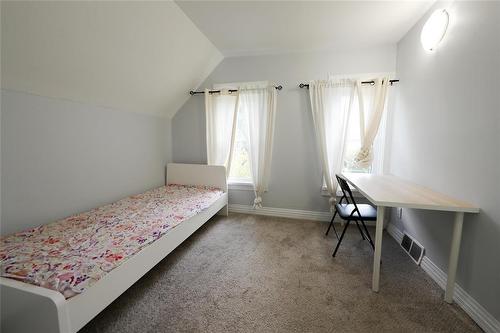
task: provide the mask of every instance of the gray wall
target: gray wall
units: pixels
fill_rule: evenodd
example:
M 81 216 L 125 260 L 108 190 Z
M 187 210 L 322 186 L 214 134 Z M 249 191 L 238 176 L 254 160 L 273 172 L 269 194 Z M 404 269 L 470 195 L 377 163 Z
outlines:
M 500 78 L 500 2 L 464 2 L 458 1 L 450 4 L 437 3 L 408 33 L 398 44 L 397 73 L 400 80 L 395 112 L 393 112 L 393 126 L 390 171 L 394 174 L 459 198 L 476 203 L 482 210 L 479 215 L 466 214 L 465 218 L 457 282 L 495 317 L 500 320 L 500 261 L 498 257 L 500 253 Z M 406 230 L 425 246 L 427 256 L 446 273 L 451 236 L 453 214 L 404 210 L 401 222 L 394 213 L 391 220 L 400 228 Z M 435 53 L 426 53 L 420 45 L 420 32 L 424 22 L 434 9 L 445 7 L 450 13 L 450 23 L 447 34 Z
M 6 234 L 42 224 L 116 200 L 164 184 L 164 168 L 171 155 L 170 120 L 161 117 L 118 111 L 71 102 L 2 90 L 1 99 L 1 196 L 2 216 L 1 233 Z
M 322 52 L 227 58 L 215 69 L 202 86 L 209 87 L 214 83 L 270 80 L 285 87 L 278 93 L 277 110 L 272 167 L 269 191 L 263 195 L 263 205 L 269 207 L 310 210 L 315 211 L 329 211 L 328 199 L 320 194 L 322 177 L 315 148 L 315 141 L 307 90 L 298 88 L 299 83 L 314 79 L 326 79 L 328 74 L 347 74 L 385 72 L 395 72 L 395 45 L 377 48 L 340 53 L 336 52 Z M 193 96 L 177 113 L 172 121 L 173 145 L 173 161 L 178 162 L 191 162 L 202 163 L 206 161 L 204 101 L 203 96 Z M 250 205 L 253 203 L 253 191 L 230 190 L 229 197 L 230 203 Z

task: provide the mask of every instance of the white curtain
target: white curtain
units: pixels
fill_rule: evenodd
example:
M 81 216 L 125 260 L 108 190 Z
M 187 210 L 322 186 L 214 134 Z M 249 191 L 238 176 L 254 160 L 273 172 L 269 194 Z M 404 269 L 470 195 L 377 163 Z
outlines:
M 349 113 L 354 97 L 354 93 L 355 81 L 348 79 L 334 79 L 326 81 L 311 81 L 309 84 L 309 92 L 314 125 L 319 156 L 322 168 L 323 176 L 328 191 L 330 195 L 330 204 L 332 209 L 335 202 L 337 186 L 335 175 L 341 172 L 343 163 L 343 154 L 347 123 Z
M 205 89 L 205 95 L 206 125 L 207 161 L 208 165 L 224 165 L 226 168 L 226 174 L 229 175 L 229 172 L 234 142 L 237 115 L 238 93 L 231 93 L 226 89 L 221 89 L 220 93 L 209 94 L 209 89 Z
M 242 117 L 248 117 L 248 132 L 249 144 L 250 166 L 255 195 L 254 204 L 254 208 L 262 208 L 262 195 L 267 189 L 270 173 L 276 110 L 276 90 L 273 86 L 266 83 L 257 83 L 255 84 L 247 84 L 239 87 L 238 111 Z
M 385 108 L 389 81 L 388 77 L 374 79 L 374 86 L 367 85 L 366 89 L 362 87 L 361 80 L 357 80 L 355 85 L 356 85 L 359 109 L 360 131 L 361 146 L 359 151 L 356 154 L 353 161 L 356 166 L 363 168 L 371 166 L 373 159 L 373 144 L 378 132 Z

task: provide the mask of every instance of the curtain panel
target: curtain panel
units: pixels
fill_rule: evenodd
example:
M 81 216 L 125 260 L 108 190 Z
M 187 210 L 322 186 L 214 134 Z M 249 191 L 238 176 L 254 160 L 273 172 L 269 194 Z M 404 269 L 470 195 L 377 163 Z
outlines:
M 232 88 L 238 87 L 238 93 L 229 93 L 227 89 L 228 85 L 224 85 L 225 89 L 220 88 L 220 94 L 209 94 L 206 88 L 205 93 L 206 124 L 207 146 L 207 160 L 210 165 L 225 165 L 229 177 L 236 136 L 236 128 L 238 119 L 247 120 L 240 123 L 238 127 L 243 137 L 248 138 L 249 165 L 255 194 L 254 208 L 262 208 L 262 195 L 267 189 L 270 177 L 276 110 L 276 102 L 277 92 L 273 85 L 266 81 L 249 83 L 231 84 Z
M 235 136 L 235 129 L 237 117 L 238 94 L 231 93 L 226 89 L 222 89 L 220 93 L 209 94 L 209 89 L 205 89 L 206 128 L 207 160 L 207 164 L 212 165 L 222 165 L 226 167 L 226 175 L 229 175 L 232 154 Z
M 354 164 L 362 168 L 371 166 L 373 161 L 373 145 L 378 132 L 385 108 L 389 83 L 389 78 L 386 77 L 374 79 L 374 84 L 367 89 L 363 89 L 361 82 L 361 80 L 357 80 L 355 84 L 357 93 L 360 124 L 360 132 L 361 146 L 354 159 Z
M 254 208 L 258 209 L 262 207 L 262 195 L 267 189 L 270 176 L 272 154 L 276 111 L 276 101 L 277 93 L 275 88 L 267 83 L 243 84 L 239 88 L 238 111 L 242 117 L 247 117 L 248 121 L 248 129 L 250 165 L 255 196 L 254 203 Z
M 330 206 L 333 211 L 337 190 L 336 174 L 341 173 L 346 165 L 361 169 L 371 168 L 371 172 L 382 172 L 382 161 L 381 156 L 377 156 L 377 165 L 374 165 L 374 143 L 377 137 L 377 154 L 383 154 L 383 143 L 378 133 L 382 122 L 388 93 L 389 77 L 385 76 L 376 78 L 373 85 L 362 84 L 362 80 L 358 79 L 330 76 L 328 81 L 317 80 L 309 82 L 309 94 L 320 165 L 322 169 L 323 179 L 330 197 Z M 346 155 L 347 136 L 352 135 L 353 126 L 359 127 L 360 145 L 353 155 Z
M 342 171 L 344 151 L 344 145 L 348 118 L 354 97 L 354 93 L 355 81 L 348 79 L 335 79 L 326 81 L 317 80 L 309 82 L 309 93 L 312 115 L 316 137 L 317 149 L 322 169 L 323 177 L 327 190 L 330 195 L 330 204 L 332 211 L 335 202 L 337 187 L 336 174 Z

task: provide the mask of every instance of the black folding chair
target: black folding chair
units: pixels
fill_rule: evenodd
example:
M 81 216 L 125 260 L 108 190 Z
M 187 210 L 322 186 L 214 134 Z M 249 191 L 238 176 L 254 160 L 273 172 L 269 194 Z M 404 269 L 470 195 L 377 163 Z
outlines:
M 336 175 L 337 180 L 343 194 L 342 198 L 335 206 L 335 212 L 326 233 L 327 235 L 332 225 L 333 227 L 338 239 L 333 255 L 335 257 L 336 254 L 345 234 L 350 222 L 354 220 L 363 239 L 368 241 L 374 251 L 374 245 L 364 221 L 376 221 L 377 217 L 377 209 L 368 204 L 357 204 L 354 199 L 352 192 L 346 180 Z M 337 214 L 346 222 L 345 226 L 339 239 L 333 223 L 333 221 Z M 346 199 L 346 204 L 342 204 L 342 199 Z M 358 222 L 363 226 L 364 232 L 361 228 Z M 348 195 L 349 197 L 352 203 L 349 203 Z
M 339 239 L 337 231 L 334 224 L 334 220 L 338 212 L 338 211 L 336 208 L 335 211 L 328 228 L 325 234 L 326 236 L 328 235 L 331 228 L 333 227 L 337 240 Z M 344 191 L 343 190 L 343 194 L 341 198 L 338 203 L 342 205 L 342 201 L 345 200 L 347 205 L 348 203 L 349 205 L 349 201 Z M 363 239 L 365 239 L 364 235 L 362 234 Z M 359 226 L 357 222 L 356 222 L 358 226 L 359 229 Z

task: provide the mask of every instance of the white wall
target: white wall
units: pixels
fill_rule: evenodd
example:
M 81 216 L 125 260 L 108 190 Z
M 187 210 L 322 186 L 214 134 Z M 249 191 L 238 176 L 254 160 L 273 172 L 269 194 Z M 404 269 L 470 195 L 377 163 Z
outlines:
M 189 97 L 186 91 L 199 85 L 223 58 L 218 50 L 173 1 L 1 1 L 2 14 L 1 21 L 1 44 L 2 88 L 31 93 L 38 95 L 65 99 L 127 111 L 173 116 Z
M 322 177 L 317 158 L 308 93 L 306 89 L 300 89 L 297 84 L 314 79 L 326 79 L 328 74 L 347 74 L 385 72 L 395 72 L 395 45 L 369 49 L 364 49 L 346 53 L 334 52 L 320 52 L 226 58 L 206 80 L 202 87 L 209 87 L 215 83 L 269 80 L 281 85 L 285 88 L 278 93 L 276 124 L 271 176 L 269 190 L 263 197 L 263 205 L 269 207 L 310 210 L 315 211 L 329 211 L 328 198 L 321 196 L 320 192 Z M 192 96 L 172 119 L 173 147 L 173 160 L 177 162 L 206 162 L 204 101 L 203 96 Z M 254 192 L 230 190 L 229 197 L 230 203 L 252 205 Z
M 56 99 L 2 90 L 1 97 L 1 192 L 2 205 L 1 234 L 6 234 L 42 224 L 99 206 L 164 184 L 164 169 L 171 156 L 170 122 L 167 118 L 119 111 Z
M 482 209 L 479 215 L 466 215 L 459 264 L 457 282 L 495 317 L 500 320 L 500 259 L 500 159 L 500 2 L 467 2 L 457 1 L 450 3 L 437 3 L 408 33 L 398 44 L 397 75 L 401 81 L 398 88 L 397 104 L 393 114 L 393 126 L 390 171 L 394 174 L 459 198 L 476 203 Z M 392 220 L 400 228 L 406 230 L 425 246 L 427 256 L 446 272 L 452 226 L 452 214 L 404 210 L 402 222 L 393 213 Z M 426 53 L 420 45 L 420 31 L 425 21 L 432 11 L 440 7 L 447 8 L 450 14 L 450 23 L 447 34 L 435 53 Z

